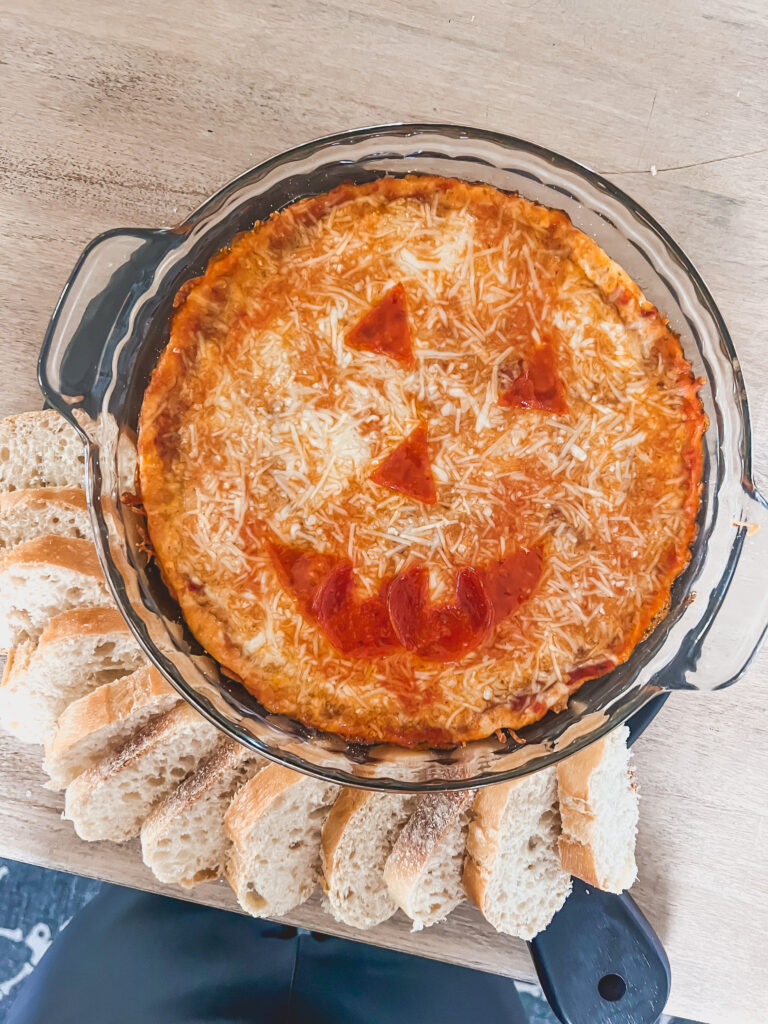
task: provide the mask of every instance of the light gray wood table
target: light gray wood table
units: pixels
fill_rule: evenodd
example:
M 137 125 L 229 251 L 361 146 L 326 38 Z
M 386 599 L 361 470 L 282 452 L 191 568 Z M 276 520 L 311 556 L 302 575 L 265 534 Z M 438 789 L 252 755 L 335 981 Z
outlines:
M 69 271 L 86 241 L 108 227 L 174 224 L 225 181 L 267 156 L 326 132 L 394 120 L 443 120 L 491 128 L 535 141 L 590 165 L 633 194 L 680 242 L 703 273 L 731 329 L 748 383 L 753 418 L 757 480 L 765 485 L 768 453 L 768 273 L 768 10 L 763 2 L 558 0 L 413 0 L 166 1 L 0 0 L 0 415 L 40 405 L 34 366 L 46 323 Z M 636 750 L 642 793 L 637 900 L 666 944 L 674 976 L 669 1011 L 700 1020 L 736 1024 L 763 1020 L 768 974 L 764 950 L 768 923 L 766 756 L 768 752 L 768 659 L 764 653 L 736 687 L 718 694 L 675 694 Z M 81 843 L 60 819 L 61 798 L 42 789 L 38 751 L 0 739 L 0 855 L 160 891 L 133 848 Z M 471 909 L 462 908 L 443 926 L 413 936 L 402 916 L 359 938 L 523 978 L 533 975 L 525 946 L 492 932 Z M 295 923 L 343 933 L 313 902 L 290 917 Z M 233 907 L 226 888 L 211 884 L 194 891 L 194 899 Z

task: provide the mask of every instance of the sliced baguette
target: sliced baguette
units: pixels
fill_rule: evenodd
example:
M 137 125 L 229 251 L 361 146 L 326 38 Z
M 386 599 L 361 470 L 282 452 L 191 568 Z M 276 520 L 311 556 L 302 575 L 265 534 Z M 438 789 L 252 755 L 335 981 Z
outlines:
M 322 883 L 328 908 L 336 919 L 357 928 L 369 928 L 391 917 L 397 908 L 387 888 L 383 875 L 385 864 L 400 831 L 415 808 L 417 797 L 344 789 L 335 802 L 324 825 L 322 835 Z
M 110 606 L 111 600 L 92 542 L 84 539 L 57 537 L 41 537 L 23 543 L 4 554 L 0 566 L 0 650 L 6 651 L 16 644 L 38 637 L 52 618 L 69 609 L 90 606 Z
M 76 431 L 66 420 L 53 410 L 39 410 L 10 416 L 0 421 L 0 490 L 5 491 L 42 487 L 82 487 L 84 483 L 84 446 Z
M 463 791 L 427 795 L 421 798 L 414 812 L 400 833 L 385 864 L 383 876 L 392 899 L 413 922 L 413 930 L 419 930 L 444 920 L 463 899 L 462 877 L 467 835 L 474 792 Z
M 494 928 L 501 932 L 529 940 L 545 928 L 570 893 L 571 878 L 560 866 L 558 851 L 559 819 L 557 808 L 557 781 L 554 769 L 547 769 L 521 779 L 482 789 L 476 798 L 473 819 L 469 825 L 463 881 L 464 890 Z
M 89 515 L 84 492 L 81 488 L 42 488 L 18 490 L 0 494 L 0 548 L 9 548 L 41 536 L 63 536 L 90 539 L 92 535 Z
M 43 632 L 38 643 L 26 642 L 11 651 L 7 660 L 0 689 L 0 724 L 21 741 L 42 743 L 54 731 L 57 719 L 67 705 L 103 684 L 132 672 L 144 662 L 144 657 L 123 619 L 115 608 L 86 608 L 67 611 L 53 618 Z
M 222 877 L 231 844 L 224 827 L 224 816 L 237 791 L 267 763 L 263 758 L 234 740 L 222 739 L 209 758 L 153 809 L 143 824 L 141 832 L 142 853 L 145 862 L 160 881 L 191 887 L 203 881 Z
M 225 873 L 243 909 L 254 916 L 275 916 L 284 914 L 308 898 L 316 886 L 319 874 L 321 831 L 330 805 L 338 794 L 338 786 L 294 772 L 277 764 L 270 764 L 246 784 L 235 797 L 225 816 L 226 830 L 233 844 Z
M 64 817 L 72 821 L 78 835 L 85 840 L 109 840 L 120 842 L 137 836 L 148 813 L 212 752 L 221 734 L 188 704 L 182 702 L 164 714 L 152 720 L 120 748 L 77 777 L 66 790 Z
M 630 730 L 622 725 L 580 752 L 560 762 L 557 768 L 562 832 L 559 842 L 560 858 L 563 869 L 599 889 L 619 893 L 631 886 L 637 877 L 635 846 L 639 814 L 638 795 L 630 765 L 630 752 L 626 745 Z
M 77 776 L 123 744 L 131 735 L 144 727 L 150 719 L 165 712 L 182 699 L 154 667 L 144 665 L 132 673 L 110 682 L 104 683 L 68 705 L 60 715 L 54 732 L 46 738 L 44 769 L 51 779 L 48 788 L 63 789 Z

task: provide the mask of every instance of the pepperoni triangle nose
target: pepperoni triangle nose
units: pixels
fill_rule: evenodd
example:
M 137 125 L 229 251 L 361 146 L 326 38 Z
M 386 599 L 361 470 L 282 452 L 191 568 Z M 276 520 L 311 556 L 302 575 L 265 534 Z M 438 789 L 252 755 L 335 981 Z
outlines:
M 370 479 L 375 483 L 429 505 L 436 504 L 437 496 L 430 459 L 428 443 L 428 428 L 426 423 L 422 421 L 384 460 L 371 475 Z
M 501 407 L 530 409 L 562 414 L 568 412 L 564 385 L 556 369 L 554 352 L 549 344 L 544 344 L 537 347 L 521 372 L 510 381 L 509 385 L 499 396 L 498 403 Z
M 357 322 L 345 337 L 346 344 L 352 349 L 385 355 L 407 369 L 415 365 L 406 304 L 406 292 L 402 283 L 398 283 L 384 295 L 376 305 Z

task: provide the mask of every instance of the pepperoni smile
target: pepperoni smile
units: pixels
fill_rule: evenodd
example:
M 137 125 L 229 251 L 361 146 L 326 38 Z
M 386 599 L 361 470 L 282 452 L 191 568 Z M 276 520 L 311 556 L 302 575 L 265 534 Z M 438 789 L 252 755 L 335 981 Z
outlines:
M 493 625 L 493 610 L 478 573 L 473 568 L 461 568 L 456 575 L 454 604 L 430 604 L 428 595 L 429 573 L 425 566 L 417 565 L 397 576 L 389 586 L 387 606 L 392 627 L 403 647 L 424 660 L 437 662 L 456 661 L 480 645 L 488 635 Z
M 352 561 L 306 548 L 286 545 L 270 537 L 265 542 L 283 588 L 294 597 L 305 620 L 317 624 L 330 643 L 343 654 L 358 659 L 372 659 L 404 650 L 427 662 L 456 662 L 483 643 L 498 623 L 509 616 L 530 597 L 541 575 L 543 561 L 540 550 L 521 548 L 503 559 L 480 567 L 462 567 L 456 571 L 453 602 L 433 603 L 429 600 L 429 571 L 424 564 L 413 565 L 393 578 L 383 580 L 376 595 L 362 599 L 355 584 Z

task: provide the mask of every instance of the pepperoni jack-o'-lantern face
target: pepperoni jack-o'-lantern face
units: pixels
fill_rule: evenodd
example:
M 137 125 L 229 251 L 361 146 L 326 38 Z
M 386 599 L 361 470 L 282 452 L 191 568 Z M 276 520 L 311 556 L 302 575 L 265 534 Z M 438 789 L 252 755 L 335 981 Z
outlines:
M 450 744 L 534 720 L 564 701 L 575 686 L 626 658 L 666 600 L 670 583 L 685 562 L 693 529 L 700 464 L 696 452 L 703 421 L 689 367 L 663 320 L 622 272 L 562 215 L 487 188 L 426 177 L 346 187 L 289 208 L 236 241 L 183 296 L 142 410 L 139 446 L 142 496 L 157 557 L 197 638 L 271 709 L 363 741 Z
M 429 598 L 429 562 L 419 557 L 395 575 L 383 578 L 374 594 L 362 597 L 355 583 L 354 563 L 348 554 L 340 556 L 301 544 L 289 545 L 269 533 L 250 511 L 243 526 L 249 544 L 262 543 L 269 551 L 282 586 L 294 598 L 301 614 L 318 628 L 340 653 L 355 658 L 379 658 L 397 651 L 408 651 L 423 661 L 455 662 L 487 640 L 497 623 L 515 611 L 534 592 L 544 563 L 541 549 L 520 547 L 480 565 L 455 568 L 449 597 L 437 603 Z M 368 479 L 375 485 L 401 496 L 402 500 L 435 507 L 439 494 L 433 475 L 428 420 L 422 419 L 370 472 Z M 344 342 L 350 349 L 374 353 L 407 370 L 415 366 L 405 286 L 398 282 L 345 334 Z M 551 413 L 567 412 L 563 385 L 558 375 L 550 341 L 537 345 L 514 376 L 506 375 L 496 403 L 501 407 L 535 409 Z

